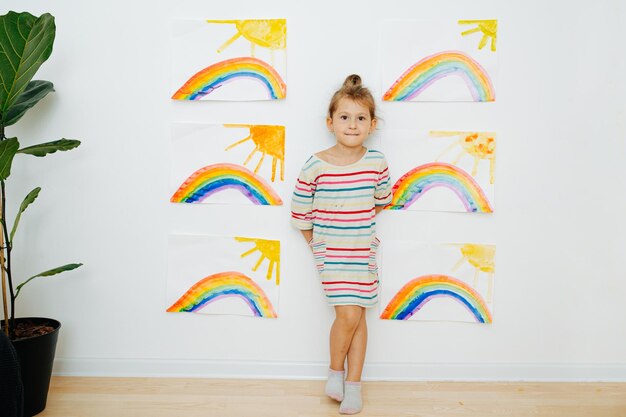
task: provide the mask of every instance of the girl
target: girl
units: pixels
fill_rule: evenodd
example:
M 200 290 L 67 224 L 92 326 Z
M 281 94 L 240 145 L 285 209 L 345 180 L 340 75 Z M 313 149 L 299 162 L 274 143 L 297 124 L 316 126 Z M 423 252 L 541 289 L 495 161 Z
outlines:
M 367 149 L 363 143 L 376 126 L 375 102 L 370 91 L 362 86 L 361 78 L 354 74 L 347 77 L 342 87 L 332 96 L 327 117 L 327 127 L 337 140 L 335 145 L 310 157 L 300 173 L 292 199 L 292 223 L 300 230 L 313 251 L 316 264 L 328 303 L 334 307 L 336 316 L 330 332 L 330 366 L 325 391 L 328 396 L 341 402 L 340 414 L 355 414 L 361 411 L 362 405 L 360 380 L 366 351 L 367 333 L 365 309 L 374 306 L 378 299 L 378 282 L 376 256 L 379 241 L 375 236 L 375 216 L 392 200 L 390 179 L 386 159 L 381 152 Z M 347 373 L 344 384 L 344 364 L 347 357 Z

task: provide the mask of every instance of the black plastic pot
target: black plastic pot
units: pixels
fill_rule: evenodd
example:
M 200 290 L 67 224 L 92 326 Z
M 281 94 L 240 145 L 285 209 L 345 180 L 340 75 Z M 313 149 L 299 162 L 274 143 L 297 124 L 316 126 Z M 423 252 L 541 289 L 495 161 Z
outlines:
M 36 324 L 47 324 L 55 329 L 53 332 L 40 336 L 12 341 L 19 358 L 21 369 L 21 375 L 24 388 L 24 417 L 33 416 L 43 411 L 46 406 L 47 398 L 55 353 L 59 330 L 61 326 L 60 322 L 53 319 L 35 317 L 17 318 L 16 323 L 30 321 Z

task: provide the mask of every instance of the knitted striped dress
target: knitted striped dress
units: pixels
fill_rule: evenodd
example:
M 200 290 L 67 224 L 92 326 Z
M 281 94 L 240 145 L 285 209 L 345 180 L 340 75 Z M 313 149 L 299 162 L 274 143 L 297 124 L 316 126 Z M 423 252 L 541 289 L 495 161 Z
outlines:
M 297 228 L 303 230 L 313 229 L 313 238 L 311 244 L 325 294 L 330 305 L 356 305 L 364 307 L 373 307 L 378 301 L 378 270 L 376 257 L 379 241 L 375 235 L 375 206 L 384 206 L 391 202 L 391 184 L 386 159 L 380 151 L 368 150 L 360 160 L 350 165 L 340 166 L 330 164 L 313 155 L 306 162 L 298 178 L 292 200 L 292 224 Z

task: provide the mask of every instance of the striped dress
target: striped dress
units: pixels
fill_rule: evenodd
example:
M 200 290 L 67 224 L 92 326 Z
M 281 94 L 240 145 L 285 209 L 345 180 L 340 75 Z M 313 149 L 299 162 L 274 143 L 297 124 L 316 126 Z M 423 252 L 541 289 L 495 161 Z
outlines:
M 391 202 L 391 185 L 386 159 L 380 151 L 368 150 L 360 160 L 350 165 L 338 166 L 330 164 L 313 155 L 306 162 L 298 178 L 292 200 L 292 224 L 297 228 L 303 230 L 313 229 L 313 238 L 311 242 L 316 264 L 325 294 L 330 305 L 356 305 L 364 307 L 373 307 L 378 301 L 378 269 L 376 259 L 377 250 L 380 243 L 375 234 L 375 206 L 384 206 Z

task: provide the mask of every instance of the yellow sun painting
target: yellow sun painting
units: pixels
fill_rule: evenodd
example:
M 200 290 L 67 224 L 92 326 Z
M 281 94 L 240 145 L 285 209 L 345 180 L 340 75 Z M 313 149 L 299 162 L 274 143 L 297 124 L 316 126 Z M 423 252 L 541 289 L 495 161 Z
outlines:
M 459 138 L 449 146 L 437 157 L 437 161 L 447 153 L 458 147 L 460 148 L 459 152 L 451 163 L 455 165 L 460 161 L 463 156 L 468 155 L 474 159 L 471 175 L 475 177 L 478 172 L 478 167 L 480 160 L 488 160 L 490 165 L 490 183 L 494 185 L 495 165 L 496 136 L 494 132 L 469 132 L 447 131 L 430 131 L 430 137 L 448 137 L 455 136 Z
M 266 258 L 269 262 L 267 270 L 266 279 L 268 280 L 272 279 L 272 275 L 275 275 L 276 285 L 280 285 L 280 241 L 276 240 L 269 240 L 256 238 L 236 237 L 234 238 L 239 242 L 254 243 L 254 247 L 240 255 L 243 258 L 255 252 L 259 252 L 260 256 L 253 268 L 252 271 L 256 271 Z
M 491 303 L 492 297 L 493 281 L 495 270 L 495 253 L 496 247 L 493 245 L 469 244 L 464 244 L 460 246 L 461 257 L 452 270 L 455 271 L 466 262 L 473 266 L 475 268 L 474 279 L 474 288 L 478 287 L 477 286 L 480 272 L 487 273 L 488 279 L 488 288 L 487 301 Z
M 273 51 L 286 48 L 286 19 L 253 19 L 249 20 L 207 20 L 208 23 L 219 24 L 234 24 L 238 33 L 234 35 L 218 48 L 217 52 L 221 53 L 223 51 L 236 40 L 242 36 L 251 43 L 251 53 L 254 58 L 255 54 L 255 46 L 259 46 Z
M 487 43 L 491 39 L 490 47 L 491 51 L 496 51 L 497 30 L 497 20 L 460 20 L 457 22 L 461 25 L 476 25 L 476 27 L 467 30 L 461 33 L 462 36 L 466 36 L 470 35 L 474 33 L 481 32 L 483 35 L 479 43 L 478 48 L 479 50 L 483 48 Z
M 245 160 L 243 165 L 247 165 L 256 153 L 261 153 L 261 156 L 253 172 L 257 174 L 267 154 L 272 158 L 272 171 L 271 182 L 275 181 L 278 161 L 280 164 L 280 180 L 284 182 L 284 159 L 285 137 L 285 126 L 258 125 L 236 124 L 225 124 L 224 127 L 229 128 L 248 128 L 250 132 L 248 136 L 228 146 L 225 150 L 229 150 L 238 145 L 247 141 L 252 141 L 255 145 L 255 147 Z

